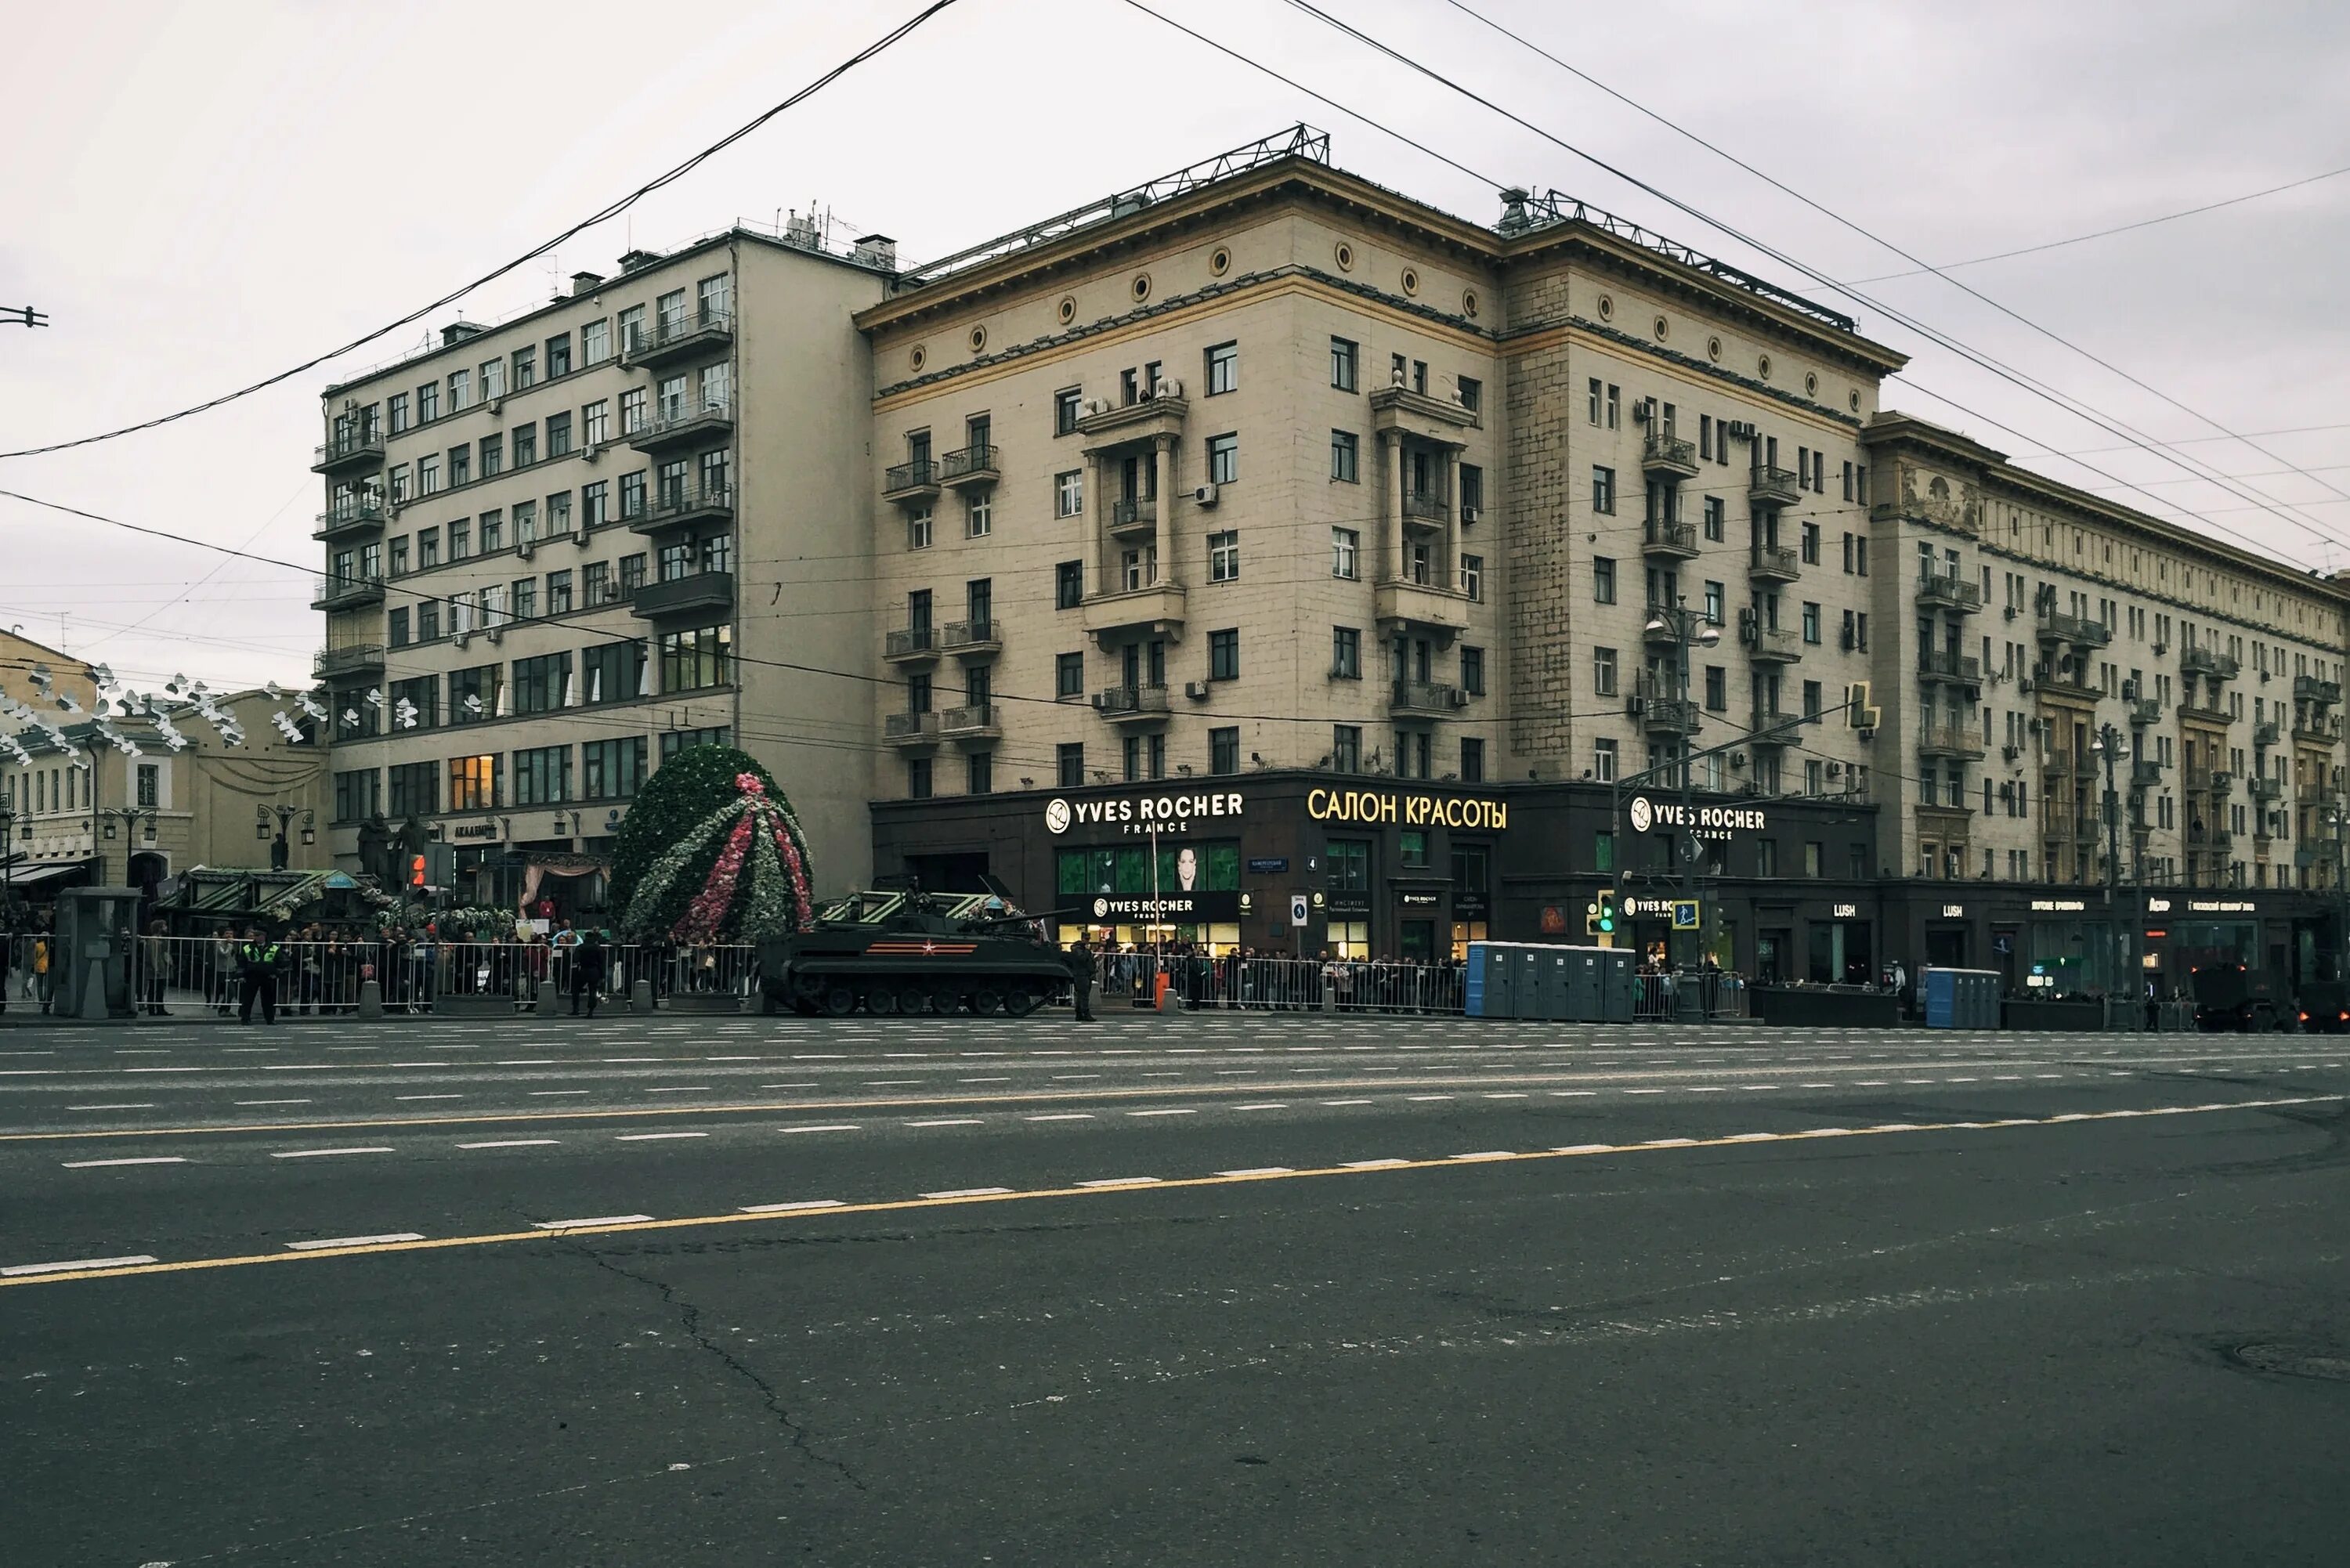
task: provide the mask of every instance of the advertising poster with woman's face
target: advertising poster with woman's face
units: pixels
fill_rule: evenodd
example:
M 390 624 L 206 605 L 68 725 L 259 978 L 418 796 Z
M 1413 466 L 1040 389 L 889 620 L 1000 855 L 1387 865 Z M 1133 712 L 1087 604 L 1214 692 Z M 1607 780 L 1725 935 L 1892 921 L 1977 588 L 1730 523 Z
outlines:
M 1198 890 L 1199 862 L 1196 849 L 1187 846 L 1179 850 L 1176 861 L 1176 876 L 1179 888 L 1184 892 Z

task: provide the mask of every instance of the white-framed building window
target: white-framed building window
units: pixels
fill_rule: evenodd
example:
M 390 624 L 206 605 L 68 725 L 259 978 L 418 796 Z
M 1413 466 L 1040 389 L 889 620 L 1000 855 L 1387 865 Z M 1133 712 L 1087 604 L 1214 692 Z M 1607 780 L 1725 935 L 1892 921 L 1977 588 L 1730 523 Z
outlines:
M 1208 539 L 1211 582 L 1227 582 L 1238 579 L 1241 568 L 1241 552 L 1237 531 L 1229 530 L 1209 535 Z
M 912 511 L 908 519 L 908 546 L 910 550 L 928 549 L 932 544 L 934 521 L 931 510 L 926 507 Z
M 1596 783 L 1612 783 L 1618 777 L 1618 742 L 1613 738 L 1601 738 L 1595 741 L 1593 777 Z
M 1332 530 L 1332 575 L 1334 578 L 1355 580 L 1359 576 L 1360 535 L 1358 530 L 1334 526 Z
M 1076 470 L 1056 473 L 1055 480 L 1055 516 L 1069 517 L 1080 514 L 1083 509 L 1083 470 Z
M 968 494 L 965 502 L 966 522 L 966 537 L 973 538 L 986 537 L 992 534 L 993 522 L 992 492 L 982 490 Z
M 1237 482 L 1237 433 L 1227 433 L 1210 437 L 1207 444 L 1208 477 L 1210 483 L 1223 484 Z
M 1462 553 L 1460 562 L 1460 589 L 1472 601 L 1482 600 L 1482 593 L 1483 561 L 1481 554 Z

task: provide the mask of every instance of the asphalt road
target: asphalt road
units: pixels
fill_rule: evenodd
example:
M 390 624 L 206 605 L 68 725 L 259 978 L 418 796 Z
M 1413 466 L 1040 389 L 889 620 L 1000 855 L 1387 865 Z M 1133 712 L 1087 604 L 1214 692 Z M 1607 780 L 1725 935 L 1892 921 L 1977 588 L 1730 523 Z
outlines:
M 1104 1022 L 687 1018 L 10 1030 L 0 1042 L 0 1552 L 6 1563 L 2337 1563 L 2350 1517 L 2350 1223 L 2344 1178 L 2350 1046 L 2325 1039 L 1617 1030 L 1302 1015 Z

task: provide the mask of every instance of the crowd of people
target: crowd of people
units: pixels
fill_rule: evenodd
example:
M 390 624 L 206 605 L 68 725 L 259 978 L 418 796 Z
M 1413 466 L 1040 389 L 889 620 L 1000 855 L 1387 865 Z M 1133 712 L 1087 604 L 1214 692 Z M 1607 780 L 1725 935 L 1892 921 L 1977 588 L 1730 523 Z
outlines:
M 1163 973 L 1169 989 L 1188 1006 L 1311 1010 L 1321 1007 L 1326 985 L 1340 1010 L 1409 1012 L 1460 1011 L 1464 989 L 1465 963 L 1451 958 L 1430 960 L 1350 957 L 1323 948 L 1311 956 L 1243 947 L 1215 952 L 1201 943 L 1170 942 L 1156 944 L 1087 944 L 1098 986 L 1105 992 L 1150 996 Z

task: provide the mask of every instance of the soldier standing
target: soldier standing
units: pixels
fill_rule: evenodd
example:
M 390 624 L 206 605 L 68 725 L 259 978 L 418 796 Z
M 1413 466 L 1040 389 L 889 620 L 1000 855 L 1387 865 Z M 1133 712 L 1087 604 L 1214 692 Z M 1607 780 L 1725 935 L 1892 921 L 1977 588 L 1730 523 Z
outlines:
M 1091 1002 L 1095 981 L 1096 961 L 1089 939 L 1082 936 L 1070 950 L 1068 961 L 1072 980 L 1075 1017 L 1077 1022 L 1094 1022 Z

